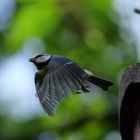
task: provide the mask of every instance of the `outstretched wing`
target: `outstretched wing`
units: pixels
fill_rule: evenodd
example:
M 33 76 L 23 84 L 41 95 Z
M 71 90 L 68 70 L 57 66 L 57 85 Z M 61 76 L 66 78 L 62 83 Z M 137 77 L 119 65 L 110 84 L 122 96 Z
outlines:
M 87 74 L 82 70 L 78 64 L 66 58 L 58 56 L 53 56 L 50 61 L 48 65 L 48 71 L 39 90 L 37 94 L 43 107 L 45 110 L 49 115 L 53 115 L 54 113 L 55 108 L 60 101 L 65 97 L 69 98 L 70 97 L 70 93 L 71 91 L 74 93 L 81 91 L 84 91 L 85 87 L 85 84 L 84 86 L 87 76 Z

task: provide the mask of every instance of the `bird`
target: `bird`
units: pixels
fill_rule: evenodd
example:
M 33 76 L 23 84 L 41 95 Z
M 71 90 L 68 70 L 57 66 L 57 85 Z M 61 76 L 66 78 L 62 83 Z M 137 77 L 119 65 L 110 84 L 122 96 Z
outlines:
M 71 92 L 77 94 L 83 93 L 87 93 L 91 91 L 91 86 L 92 88 L 93 84 L 98 86 L 104 90 L 108 90 L 108 88 L 114 84 L 110 81 L 96 76 L 89 71 L 88 70 L 84 70 L 79 64 L 74 61 L 62 56 L 50 54 L 38 54 L 29 59 L 29 62 L 31 62 L 36 66 L 37 70 L 35 74 L 35 79 L 34 77 L 36 92 L 36 96 L 38 97 L 41 104 L 46 113 L 50 116 L 54 116 L 55 110 L 58 105 L 62 100 L 64 97 L 69 98 Z

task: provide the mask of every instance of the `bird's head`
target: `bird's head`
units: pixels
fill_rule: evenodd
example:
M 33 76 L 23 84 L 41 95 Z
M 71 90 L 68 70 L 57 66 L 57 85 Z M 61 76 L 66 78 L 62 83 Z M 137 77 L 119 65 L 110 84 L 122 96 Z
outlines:
M 38 54 L 33 57 L 29 59 L 29 62 L 35 63 L 33 64 L 38 68 L 36 69 L 41 69 L 47 66 L 48 63 L 52 55 L 46 54 Z

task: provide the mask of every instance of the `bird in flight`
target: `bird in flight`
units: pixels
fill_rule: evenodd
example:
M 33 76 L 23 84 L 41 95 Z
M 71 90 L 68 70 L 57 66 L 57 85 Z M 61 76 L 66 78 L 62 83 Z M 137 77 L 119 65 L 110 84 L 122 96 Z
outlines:
M 48 114 L 48 115 L 53 116 L 55 111 L 55 109 L 62 99 L 65 97 L 69 98 L 71 92 L 79 94 L 80 93 L 87 93 L 91 91 L 91 86 L 92 88 L 93 84 L 98 86 L 104 90 L 108 90 L 109 87 L 113 85 L 113 83 L 112 82 L 96 76 L 94 75 L 89 71 L 82 69 L 77 63 L 72 60 L 69 59 L 62 56 L 45 54 L 38 54 L 28 60 L 31 62 L 36 66 L 38 71 L 36 72 L 35 76 L 35 80 L 36 94 L 40 101 L 40 102 L 44 109 Z

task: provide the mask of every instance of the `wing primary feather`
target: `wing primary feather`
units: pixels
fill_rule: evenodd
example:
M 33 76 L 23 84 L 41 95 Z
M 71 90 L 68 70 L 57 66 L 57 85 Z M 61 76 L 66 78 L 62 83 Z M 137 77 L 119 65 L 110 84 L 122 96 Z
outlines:
M 47 103 L 49 107 L 53 109 L 55 106 L 55 104 L 52 104 L 50 101 L 49 97 L 47 95 L 45 99 L 42 103 L 41 101 L 42 105 L 45 101 Z
M 58 96 L 56 96 L 60 94 L 61 96 L 62 94 L 60 88 L 61 85 L 59 83 L 56 74 L 55 76 L 55 71 L 56 71 L 58 66 L 56 62 L 55 61 L 51 61 L 50 65 L 48 66 L 51 66 L 52 70 L 51 72 L 50 70 L 51 77 L 51 81 L 52 81 L 51 85 L 53 85 L 53 88 L 51 88 L 51 93 L 53 90 L 53 94 L 52 92 L 53 96 L 52 94 L 53 102 L 52 103 L 56 104 L 60 103 L 58 102 L 60 101 Z M 56 92 L 59 91 L 58 94 Z
M 54 76 L 54 72 L 52 76 L 53 78 L 55 89 L 55 98 L 59 103 L 60 99 L 59 94 L 56 93 L 60 93 L 60 87 L 57 81 L 56 82 L 56 78 Z
M 43 103 L 42 104 L 42 105 L 44 109 L 49 115 L 53 116 L 54 114 L 55 109 L 58 103 L 56 99 L 55 98 L 53 103 L 50 102 L 48 95 L 46 98 L 46 101 L 45 99 Z
M 45 101 L 41 103 L 44 109 L 45 110 L 49 111 L 53 110 L 54 107 L 51 106 L 47 100 L 45 100 Z
M 47 83 L 49 79 L 48 80 L 48 75 L 46 75 L 42 84 L 40 88 L 36 94 L 38 98 L 39 96 L 40 100 L 44 98 L 45 94 L 46 91 L 45 91 Z
M 90 87 L 91 89 L 90 85 L 88 85 L 86 81 L 87 77 L 87 74 L 81 69 L 79 70 L 84 72 L 81 72 L 84 74 L 81 75 L 75 71 L 76 67 L 75 70 L 73 66 L 75 65 L 76 66 L 75 64 L 70 64 L 72 65 L 67 65 L 69 71 L 71 71 L 71 72 L 75 77 L 81 86 L 81 88 L 78 92 L 82 90 L 85 94 L 86 93 L 90 92 Z M 79 69 L 78 66 L 77 69 Z
M 56 80 L 54 80 L 56 87 L 56 91 L 57 89 L 56 93 L 57 91 L 56 95 L 58 99 L 58 101 L 61 101 L 64 96 L 64 92 L 59 82 L 58 78 L 56 74 L 56 72 L 53 73 L 53 78 Z
M 36 93 L 36 96 L 41 99 L 44 93 L 41 89 Z
M 50 74 L 47 74 L 46 77 L 46 79 L 44 83 L 46 84 L 42 85 L 42 87 L 44 91 L 44 95 L 42 96 L 40 101 L 43 102 L 44 102 L 44 101 L 50 93 L 50 84 L 49 86 L 50 78 Z
M 47 82 L 49 82 L 49 78 L 47 74 L 45 78 L 45 79 L 42 85 L 41 86 L 41 87 L 37 93 L 38 99 L 39 97 L 40 102 L 44 109 L 48 114 L 52 116 L 54 113 L 54 111 L 53 111 L 55 107 L 55 105 L 49 103 L 49 101 L 48 94 L 46 88 L 47 90 L 47 84 L 48 86 Z
M 89 89 L 91 85 L 89 84 L 87 84 L 86 79 L 81 77 L 82 76 L 78 76 L 78 75 L 74 70 L 72 66 L 73 65 L 69 66 L 71 65 L 68 65 L 69 69 L 71 72 L 72 74 L 73 72 L 73 76 L 74 74 L 77 80 L 80 84 L 82 86 L 82 90 L 85 94 L 86 93 L 90 91 Z
M 58 103 L 59 102 L 55 99 L 53 100 L 55 101 L 51 102 L 50 97 L 50 95 L 48 94 L 45 99 L 51 106 L 55 107 Z
M 63 75 L 62 73 L 64 72 L 60 71 L 58 72 L 61 74 L 63 81 L 63 82 L 65 89 L 67 89 L 65 93 L 66 93 L 66 97 L 70 98 L 68 97 L 70 97 L 71 88 L 70 90 L 69 84 L 68 84 L 66 79 Z
M 44 104 L 45 103 L 50 110 L 54 110 L 54 109 L 57 105 L 57 101 L 55 99 L 53 103 L 52 104 L 49 100 L 49 97 L 47 95 L 46 100 L 43 100 L 45 101 L 41 104 Z
M 73 63 L 74 64 L 70 66 L 76 71 L 79 76 L 80 77 L 85 80 L 85 79 L 87 76 L 88 75 L 84 72 L 85 71 L 81 69 L 83 68 L 80 68 L 77 64 Z
M 51 108 L 48 104 L 47 102 L 43 102 L 42 107 L 43 105 L 44 110 L 50 115 L 52 116 L 54 113 L 54 108 Z
M 64 96 L 64 92 L 61 85 L 60 84 L 60 83 L 56 74 L 56 72 L 58 69 L 58 64 L 54 62 L 53 61 L 53 66 L 55 69 L 55 71 L 53 73 L 53 80 L 55 85 L 55 89 L 57 93 L 56 92 L 56 96 L 59 103 L 60 102 Z
M 56 71 L 56 74 L 58 78 L 58 80 L 61 86 L 63 91 L 64 91 L 64 96 L 68 97 L 68 94 L 69 90 L 62 76 L 60 76 L 60 72 Z
M 60 66 L 58 66 L 59 63 L 54 62 L 53 64 L 53 68 L 54 66 L 56 68 L 54 72 L 55 72 L 55 77 L 56 77 L 58 82 L 61 87 L 62 92 L 59 93 L 63 93 L 63 96 L 65 96 L 65 91 L 62 85 L 61 84 L 61 79 L 60 81 L 61 76 L 60 78 L 58 71 L 58 67 L 60 70 Z
M 75 63 L 74 62 L 72 66 L 74 67 L 80 72 L 84 74 L 85 74 L 85 73 L 79 65 Z
M 75 93 L 77 89 L 75 88 L 77 88 L 73 82 L 74 81 L 70 78 L 68 73 L 65 69 L 65 68 L 62 69 L 63 73 L 62 71 L 63 76 L 66 78 L 67 83 L 69 86 L 72 92 Z
M 53 107 L 46 101 L 45 100 L 42 104 L 42 105 L 46 105 L 46 109 L 45 107 L 46 111 L 47 109 L 51 111 L 52 110 L 55 108 Z
M 73 82 L 77 88 L 77 90 L 80 90 L 81 89 L 81 85 L 77 82 L 77 79 L 75 79 L 74 75 L 71 73 L 68 67 L 65 67 L 65 71 L 66 69 L 68 76 L 69 74 L 69 77 Z
M 51 103 L 53 103 L 55 96 L 55 88 L 53 79 L 53 75 L 54 74 L 50 73 L 50 82 L 49 80 L 50 93 L 49 94 Z
M 40 88 L 40 84 L 38 78 L 39 80 L 39 76 L 37 71 L 35 74 L 34 82 L 35 81 L 36 94 L 36 96 Z
M 83 80 L 81 76 L 79 76 L 77 72 L 74 70 L 72 66 L 68 65 L 67 64 L 68 69 L 73 75 L 76 79 L 78 83 L 79 81 L 80 85 L 83 85 L 84 80 Z
M 41 99 L 44 97 L 44 92 L 41 87 L 39 91 L 38 92 L 37 94 L 36 92 L 37 97 Z

